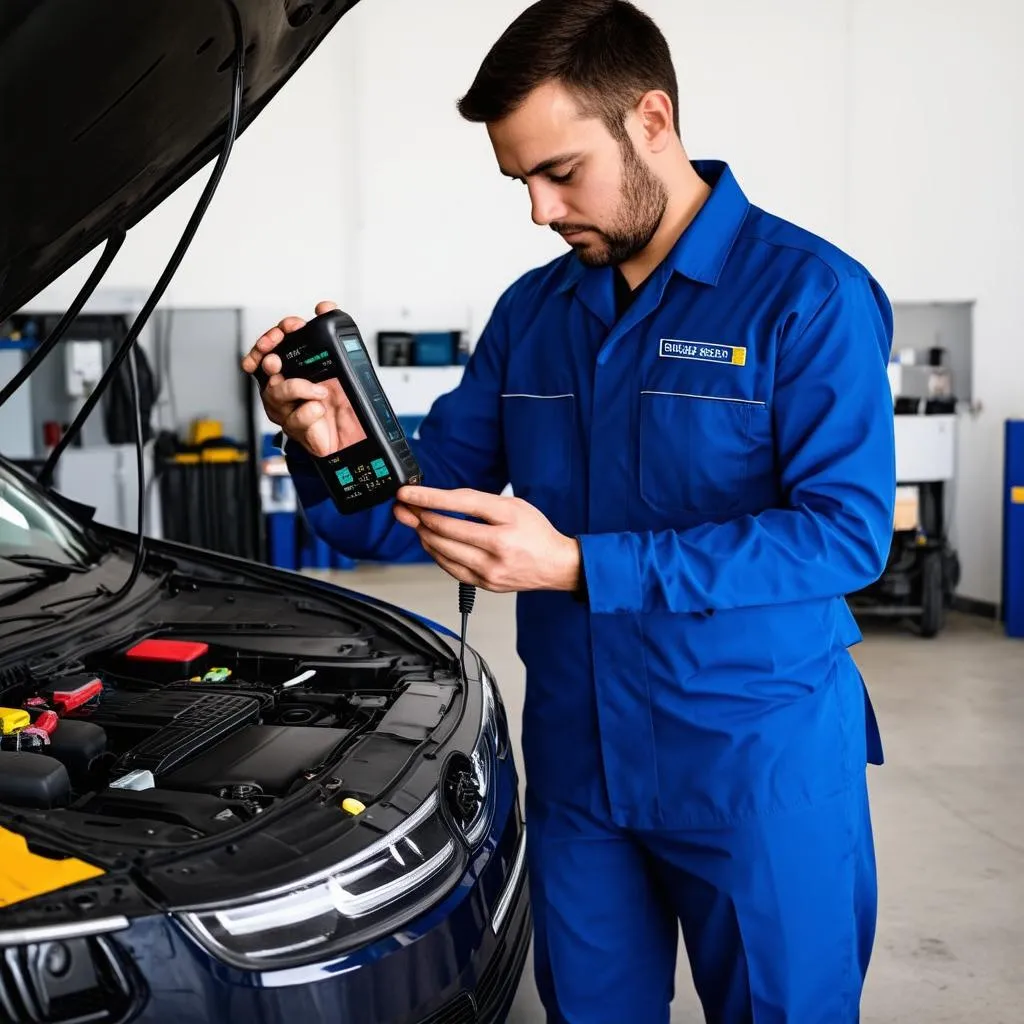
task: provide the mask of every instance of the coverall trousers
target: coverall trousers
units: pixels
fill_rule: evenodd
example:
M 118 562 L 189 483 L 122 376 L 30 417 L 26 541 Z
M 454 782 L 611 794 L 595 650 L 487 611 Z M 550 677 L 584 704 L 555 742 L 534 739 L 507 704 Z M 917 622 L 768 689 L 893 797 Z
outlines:
M 726 827 L 654 832 L 621 829 L 582 810 L 527 798 L 528 851 L 535 924 L 535 975 L 549 1024 L 668 1024 L 680 926 L 695 986 L 709 1024 L 852 1024 L 858 1020 L 860 996 L 874 938 L 877 885 L 866 781 L 823 803 Z

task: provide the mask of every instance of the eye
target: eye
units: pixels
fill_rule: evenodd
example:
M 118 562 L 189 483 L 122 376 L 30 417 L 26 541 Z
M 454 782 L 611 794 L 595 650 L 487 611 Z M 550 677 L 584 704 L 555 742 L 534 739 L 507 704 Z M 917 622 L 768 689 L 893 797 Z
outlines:
M 575 166 L 563 175 L 557 175 L 550 172 L 548 176 L 550 181 L 556 184 L 566 184 L 572 181 L 576 172 Z

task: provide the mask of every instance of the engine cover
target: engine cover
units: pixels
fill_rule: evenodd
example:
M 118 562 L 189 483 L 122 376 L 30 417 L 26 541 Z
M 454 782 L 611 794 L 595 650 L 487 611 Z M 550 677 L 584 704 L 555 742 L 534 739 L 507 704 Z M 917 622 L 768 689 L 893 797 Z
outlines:
M 209 747 L 226 734 L 257 721 L 261 705 L 256 699 L 234 694 L 195 693 L 182 690 L 163 690 L 145 693 L 126 691 L 106 691 L 97 704 L 74 712 L 71 718 L 88 720 L 102 727 L 111 739 L 110 746 L 116 749 L 130 747 L 117 762 L 112 773 L 114 778 L 132 771 L 149 769 L 157 779 Z
M 348 729 L 313 729 L 287 726 L 255 725 L 242 729 L 164 778 L 164 786 L 181 791 L 216 792 L 240 786 L 256 785 L 263 793 L 283 797 L 304 774 L 321 766 L 348 736 Z

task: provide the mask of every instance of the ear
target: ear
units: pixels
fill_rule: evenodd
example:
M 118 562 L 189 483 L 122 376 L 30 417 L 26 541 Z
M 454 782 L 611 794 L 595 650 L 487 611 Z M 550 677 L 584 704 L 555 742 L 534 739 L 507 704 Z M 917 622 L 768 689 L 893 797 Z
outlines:
M 642 97 L 635 108 L 635 112 L 643 139 L 649 151 L 658 154 L 666 148 L 674 135 L 674 113 L 671 98 L 662 90 L 651 90 Z

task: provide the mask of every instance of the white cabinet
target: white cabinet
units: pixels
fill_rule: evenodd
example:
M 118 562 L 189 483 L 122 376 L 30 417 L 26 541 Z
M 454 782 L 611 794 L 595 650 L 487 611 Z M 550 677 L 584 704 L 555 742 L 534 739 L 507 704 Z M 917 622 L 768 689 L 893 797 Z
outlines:
M 461 366 L 442 366 L 438 367 L 378 367 L 377 372 L 382 386 L 397 416 L 421 416 L 427 413 L 436 398 L 451 391 L 459 384 L 465 368 Z
M 896 478 L 900 484 L 951 481 L 955 475 L 956 430 L 957 418 L 956 414 L 916 415 L 895 415 Z
M 69 447 L 58 460 L 54 482 L 56 490 L 70 499 L 84 503 L 96 509 L 95 522 L 134 532 L 137 528 L 138 493 L 137 482 L 136 453 L 134 445 L 112 445 L 92 448 Z M 155 538 L 162 537 L 162 531 L 159 483 L 154 483 L 147 497 L 146 535 Z M 144 464 L 147 485 L 153 480 L 154 464 L 152 443 L 145 449 Z

